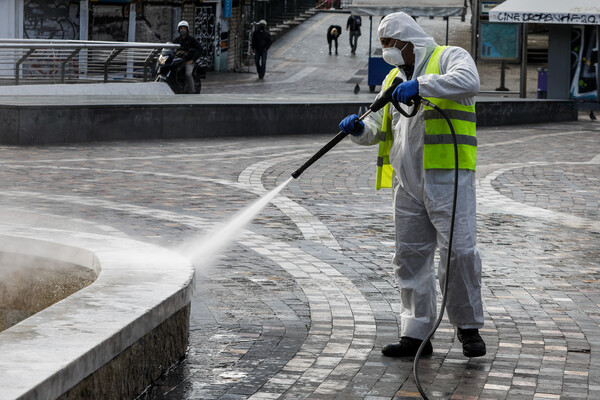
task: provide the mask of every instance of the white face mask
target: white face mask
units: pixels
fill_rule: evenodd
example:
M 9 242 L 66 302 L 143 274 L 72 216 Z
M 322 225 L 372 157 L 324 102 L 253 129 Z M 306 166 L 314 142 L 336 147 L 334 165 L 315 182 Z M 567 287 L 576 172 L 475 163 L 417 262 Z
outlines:
M 400 66 L 405 64 L 402 54 L 402 51 L 407 47 L 408 43 L 400 50 L 395 45 L 395 41 L 393 47 L 383 48 L 382 50 L 382 54 L 384 61 L 391 65 L 396 66 Z

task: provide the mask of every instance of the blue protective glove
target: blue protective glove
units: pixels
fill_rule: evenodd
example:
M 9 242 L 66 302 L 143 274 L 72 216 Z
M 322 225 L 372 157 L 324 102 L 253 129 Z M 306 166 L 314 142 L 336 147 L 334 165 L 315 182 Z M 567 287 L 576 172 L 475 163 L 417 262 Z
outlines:
M 417 79 L 413 79 L 402 83 L 393 91 L 392 98 L 397 102 L 399 102 L 404 104 L 408 104 L 408 101 L 419 94 L 419 85 Z
M 365 127 L 363 122 L 359 118 L 357 114 L 352 114 L 343 119 L 340 123 L 339 126 L 342 131 L 347 134 L 351 134 L 357 136 L 363 133 Z

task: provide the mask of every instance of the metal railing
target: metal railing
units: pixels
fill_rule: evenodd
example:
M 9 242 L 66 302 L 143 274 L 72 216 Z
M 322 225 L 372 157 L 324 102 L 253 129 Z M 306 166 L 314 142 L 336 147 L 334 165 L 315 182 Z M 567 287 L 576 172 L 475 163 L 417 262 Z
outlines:
M 38 83 L 63 83 L 89 81 L 146 81 L 152 79 L 155 62 L 163 48 L 179 48 L 178 44 L 122 42 L 83 41 L 65 40 L 54 40 L 0 39 L 0 80 L 9 84 Z

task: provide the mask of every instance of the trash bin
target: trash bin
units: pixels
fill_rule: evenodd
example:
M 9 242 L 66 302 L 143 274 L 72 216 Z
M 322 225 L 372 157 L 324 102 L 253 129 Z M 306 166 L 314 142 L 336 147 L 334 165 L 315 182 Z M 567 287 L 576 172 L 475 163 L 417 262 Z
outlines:
M 547 67 L 541 67 L 537 69 L 538 71 L 538 79 L 537 98 L 540 99 L 546 99 L 547 97 Z

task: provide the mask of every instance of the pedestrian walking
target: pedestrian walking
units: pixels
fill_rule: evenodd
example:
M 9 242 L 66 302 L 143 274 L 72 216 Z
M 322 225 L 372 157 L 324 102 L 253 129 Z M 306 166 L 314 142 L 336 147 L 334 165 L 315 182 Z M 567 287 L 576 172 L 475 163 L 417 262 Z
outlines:
M 361 30 L 360 28 L 362 24 L 362 20 L 360 16 L 351 14 L 348 19 L 347 22 L 346 30 L 349 31 L 349 40 L 352 54 L 355 54 L 356 51 L 358 38 L 361 34 Z
M 449 279 L 446 310 L 450 323 L 456 327 L 457 335 L 466 358 L 486 355 L 486 346 L 478 331 L 484 324 L 481 294 L 481 257 L 476 245 L 476 222 L 475 173 L 476 159 L 475 96 L 479 89 L 479 76 L 474 62 L 469 53 L 460 47 L 440 46 L 408 15 L 402 12 L 387 15 L 378 26 L 378 35 L 383 48 L 383 59 L 395 67 L 385 79 L 379 97 L 397 75 L 405 80 L 393 92 L 393 99 L 405 104 L 416 95 L 422 96 L 446 111 L 452 122 L 458 138 L 459 169 L 458 174 L 458 194 L 450 272 L 445 270 L 452 209 L 454 172 L 454 150 L 448 125 L 433 108 L 421 108 L 414 118 L 406 118 L 390 105 L 360 121 L 355 114 L 345 118 L 339 125 L 356 143 L 364 145 L 380 144 L 377 172 L 377 187 L 393 187 L 396 243 L 393 261 L 401 298 L 400 317 L 401 321 L 399 342 L 387 345 L 382 350 L 384 355 L 392 357 L 414 356 L 434 324 L 436 317 L 436 292 L 433 260 L 435 249 L 439 248 L 440 261 L 438 269 L 439 282 L 443 282 L 448 273 Z M 422 355 L 432 354 L 432 343 L 426 342 Z
M 332 53 L 332 42 L 335 43 L 335 55 L 338 55 L 338 38 L 341 34 L 342 30 L 341 26 L 337 25 L 330 25 L 328 29 L 327 30 L 327 39 L 329 47 L 329 55 L 333 54 Z
M 259 79 L 263 79 L 265 74 L 266 69 L 267 55 L 268 50 L 272 42 L 270 34 L 266 26 L 267 25 L 265 20 L 260 20 L 257 28 L 254 32 L 252 38 L 252 49 L 254 53 L 255 63 L 257 72 Z

